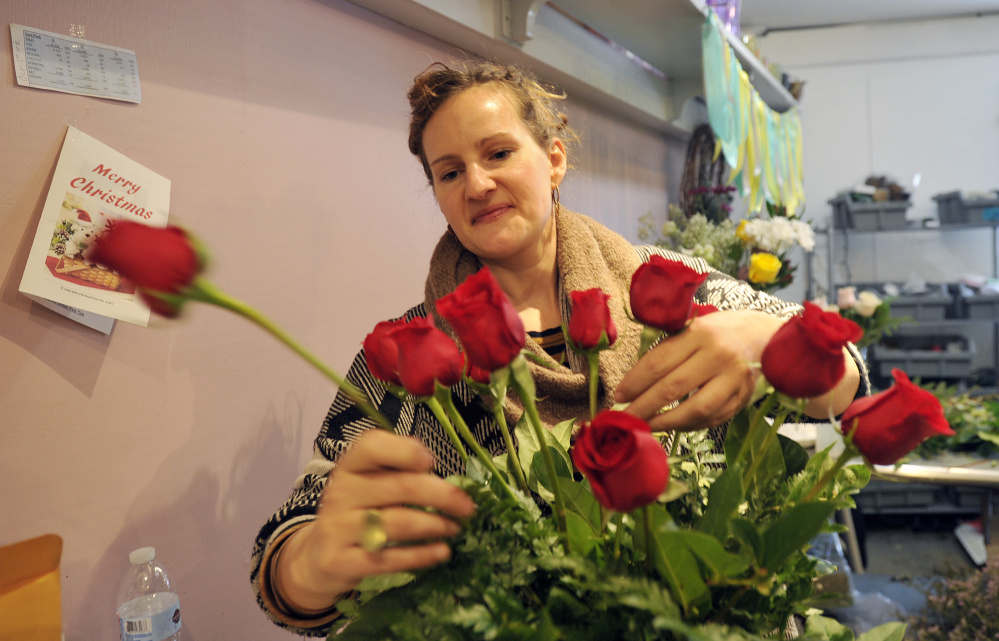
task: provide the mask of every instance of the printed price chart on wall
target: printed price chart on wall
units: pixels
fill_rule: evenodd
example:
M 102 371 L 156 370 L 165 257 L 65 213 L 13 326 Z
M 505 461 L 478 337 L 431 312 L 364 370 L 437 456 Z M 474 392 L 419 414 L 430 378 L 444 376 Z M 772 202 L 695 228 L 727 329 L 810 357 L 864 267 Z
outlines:
M 134 52 L 77 38 L 11 24 L 10 28 L 16 78 L 19 85 L 81 95 L 140 103 L 141 97 L 136 56 Z

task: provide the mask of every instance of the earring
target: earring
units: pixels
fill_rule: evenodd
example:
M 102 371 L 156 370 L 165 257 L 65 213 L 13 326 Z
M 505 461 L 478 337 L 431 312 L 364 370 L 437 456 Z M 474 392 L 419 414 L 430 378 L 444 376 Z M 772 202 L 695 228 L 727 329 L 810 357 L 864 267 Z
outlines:
M 561 212 L 560 200 L 559 185 L 553 185 L 552 190 L 552 197 L 553 209 L 556 214 Z

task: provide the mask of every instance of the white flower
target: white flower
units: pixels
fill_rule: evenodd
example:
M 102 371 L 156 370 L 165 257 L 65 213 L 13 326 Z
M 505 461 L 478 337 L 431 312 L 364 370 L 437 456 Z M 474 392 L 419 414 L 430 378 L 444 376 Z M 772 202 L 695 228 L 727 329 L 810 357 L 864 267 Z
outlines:
M 810 225 L 799 220 L 791 220 L 781 217 L 769 219 L 754 219 L 748 220 L 743 230 L 753 246 L 769 253 L 779 255 L 798 244 L 806 251 L 812 251 L 814 247 L 814 233 Z
M 870 318 L 883 301 L 873 292 L 864 290 L 857 295 L 857 301 L 855 308 L 860 317 Z
M 854 307 L 857 303 L 856 288 L 852 286 L 842 287 L 837 290 L 837 303 L 838 307 L 845 309 Z
M 814 249 L 815 243 L 814 231 L 809 224 L 795 219 L 792 224 L 797 230 L 797 242 L 805 252 L 810 252 Z

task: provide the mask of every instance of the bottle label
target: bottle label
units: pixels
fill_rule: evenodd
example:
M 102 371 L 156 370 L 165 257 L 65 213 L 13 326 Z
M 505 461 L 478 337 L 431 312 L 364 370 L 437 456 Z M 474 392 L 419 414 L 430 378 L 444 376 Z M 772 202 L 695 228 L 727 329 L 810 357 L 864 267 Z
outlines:
M 179 602 L 175 602 L 174 606 L 155 614 L 143 617 L 123 617 L 119 616 L 121 641 L 162 641 L 177 633 L 181 628 L 181 620 Z

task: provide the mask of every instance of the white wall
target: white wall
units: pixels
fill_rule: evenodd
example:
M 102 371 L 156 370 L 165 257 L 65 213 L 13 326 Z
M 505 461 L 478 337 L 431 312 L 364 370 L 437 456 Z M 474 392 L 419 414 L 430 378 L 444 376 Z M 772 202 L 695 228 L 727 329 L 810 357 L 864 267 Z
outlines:
M 886 175 L 908 185 L 917 173 L 922 177 L 907 216 L 913 220 L 936 217 L 935 194 L 955 190 L 988 191 L 999 187 L 999 16 L 876 24 L 772 33 L 760 39 L 761 50 L 790 73 L 806 80 L 801 108 L 804 146 L 804 169 L 807 203 L 805 217 L 824 224 L 832 211 L 827 201 L 839 191 L 862 182 L 869 174 Z M 848 262 L 854 281 L 906 280 L 913 271 L 929 281 L 953 281 L 963 274 L 995 275 L 989 231 L 982 230 L 946 233 L 932 232 L 850 236 Z M 816 260 L 818 283 L 827 283 L 825 243 L 820 240 Z M 837 262 L 836 280 L 844 283 L 848 272 Z M 843 258 L 843 245 L 838 244 L 835 252 Z
M 232 0 L 163 2 L 6 0 L 0 6 L 3 30 L 0 55 L 0 390 L 0 545 L 54 531 L 66 540 L 62 563 L 63 618 L 66 641 L 116 639 L 112 602 L 130 550 L 152 544 L 181 587 L 186 638 L 207 641 L 290 638 L 259 613 L 248 583 L 248 558 L 257 529 L 286 496 L 307 457 L 334 390 L 331 385 L 254 327 L 217 309 L 191 307 L 180 321 L 154 320 L 148 329 L 119 323 L 109 338 L 49 312 L 16 292 L 66 128 L 70 124 L 172 180 L 172 220 L 186 224 L 206 242 L 216 257 L 209 274 L 222 288 L 257 305 L 342 372 L 374 323 L 421 301 L 426 262 L 444 226 L 419 166 L 406 150 L 406 90 L 413 76 L 431 62 L 458 54 L 452 48 L 339 0 Z M 584 141 L 576 172 L 562 191 L 562 200 L 634 238 L 635 219 L 649 210 L 662 216 L 683 156 L 683 144 L 606 116 L 585 104 L 570 102 L 568 110 Z M 80 25 L 88 39 L 136 51 L 144 101 L 135 105 L 18 87 L 12 76 L 8 22 L 60 33 Z

